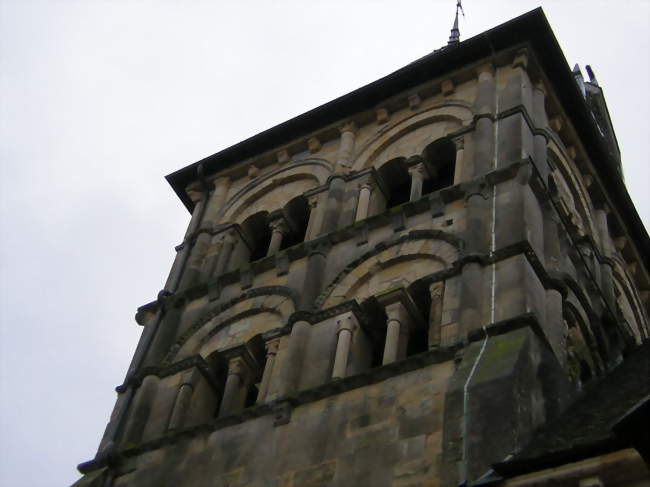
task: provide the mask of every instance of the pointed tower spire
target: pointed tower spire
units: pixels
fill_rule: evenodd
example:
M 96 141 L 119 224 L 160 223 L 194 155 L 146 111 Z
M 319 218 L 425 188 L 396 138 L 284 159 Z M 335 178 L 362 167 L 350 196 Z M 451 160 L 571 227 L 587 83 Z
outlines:
M 455 18 L 449 39 L 448 44 L 449 46 L 457 44 L 460 42 L 459 19 L 459 9 L 463 14 L 464 17 L 464 11 L 462 7 L 461 0 L 457 0 Z

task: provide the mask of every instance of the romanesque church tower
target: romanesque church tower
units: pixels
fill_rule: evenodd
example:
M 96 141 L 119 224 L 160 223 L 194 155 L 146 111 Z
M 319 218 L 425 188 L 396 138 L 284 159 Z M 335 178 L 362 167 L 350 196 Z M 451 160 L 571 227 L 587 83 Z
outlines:
M 450 44 L 379 80 L 167 176 L 169 183 L 192 215 L 167 279 L 156 300 L 139 308 L 136 317 L 143 333 L 95 458 L 78 466 L 84 475 L 74 486 L 155 487 L 383 487 L 480 485 L 554 485 L 645 485 L 648 439 L 639 433 L 648 416 L 648 290 L 648 237 L 624 187 L 619 150 L 601 89 L 590 68 L 570 70 L 541 10 L 536 10 L 461 43 L 453 34 Z

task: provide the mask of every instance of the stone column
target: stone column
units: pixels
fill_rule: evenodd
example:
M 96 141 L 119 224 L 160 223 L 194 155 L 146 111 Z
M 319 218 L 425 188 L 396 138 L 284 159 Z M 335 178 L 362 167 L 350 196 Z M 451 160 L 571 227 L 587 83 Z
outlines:
M 548 127 L 548 118 L 546 113 L 545 102 L 546 94 L 545 89 L 542 83 L 538 81 L 533 91 L 533 119 L 537 129 L 534 134 L 534 153 L 535 165 L 545 185 L 548 185 L 548 178 L 550 171 L 547 159 L 547 139 L 545 134 L 540 130 Z
M 550 201 L 546 201 L 542 209 L 544 230 L 544 258 L 548 269 L 556 271 L 561 267 L 562 254 L 560 242 L 559 223 L 559 217 Z
M 475 129 L 472 135 L 473 139 L 473 167 L 464 178 L 468 179 L 475 178 L 488 172 L 492 169 L 494 162 L 494 123 L 492 118 L 495 114 L 495 100 L 496 86 L 494 76 L 494 67 L 490 64 L 486 64 L 478 68 L 478 79 L 477 94 L 474 105 L 475 116 L 477 117 L 476 122 Z
M 242 388 L 244 383 L 245 363 L 241 357 L 233 357 L 228 364 L 228 368 L 227 377 L 222 399 L 219 410 L 219 416 L 223 416 L 237 412 L 242 406 Z
M 226 176 L 217 178 L 213 181 L 214 189 L 208 201 L 205 214 L 204 221 L 211 225 L 218 223 L 217 217 L 220 211 L 223 209 L 231 183 L 231 179 Z
M 463 179 L 463 174 L 464 170 L 463 166 L 464 162 L 464 154 L 465 142 L 463 137 L 454 140 L 456 148 L 456 159 L 455 163 L 453 184 L 459 184 Z
M 188 195 L 194 204 L 191 219 L 185 234 L 183 242 L 177 249 L 177 254 L 164 287 L 168 291 L 175 291 L 178 286 L 179 282 L 192 247 L 191 243 L 194 235 L 200 224 L 203 213 L 203 208 L 205 204 L 205 198 L 203 198 L 203 192 L 198 189 L 192 189 L 187 191 Z
M 346 377 L 346 373 L 352 337 L 357 325 L 356 319 L 352 313 L 349 313 L 337 321 L 337 344 L 335 357 L 332 374 L 332 379 L 342 378 Z
M 223 234 L 212 235 L 209 246 L 206 251 L 202 269 L 201 270 L 201 279 L 205 281 L 211 278 L 216 267 L 223 244 L 224 238 Z
M 594 218 L 600 239 L 600 249 L 602 257 L 604 257 L 608 260 L 602 262 L 600 266 L 601 282 L 601 288 L 605 299 L 609 307 L 615 311 L 616 304 L 615 283 L 614 285 L 613 269 L 609 260 L 612 256 L 613 244 L 609 231 L 609 227 L 607 219 L 609 208 L 606 207 L 602 209 L 596 209 L 594 213 Z
M 270 340 L 265 344 L 266 352 L 266 361 L 260 386 L 256 403 L 263 403 L 267 395 L 275 363 L 275 359 L 278 349 L 280 340 L 278 337 Z
M 345 181 L 341 175 L 335 175 L 330 180 L 324 217 L 320 233 L 323 234 L 331 232 L 336 230 L 340 214 L 341 207 L 345 194 Z
M 357 127 L 354 122 L 347 122 L 339 128 L 341 136 L 337 161 L 337 166 L 350 167 L 352 162 L 352 158 L 354 150 L 355 138 Z
M 221 246 L 220 251 L 217 258 L 215 268 L 211 275 L 217 277 L 226 272 L 229 263 L 231 258 L 235 243 L 235 238 L 232 232 L 226 232 L 221 239 Z
M 303 283 L 299 308 L 301 310 L 310 310 L 314 307 L 314 302 L 321 291 L 323 286 L 327 260 L 326 256 L 329 249 L 329 245 L 325 244 L 317 247 L 311 250 L 308 256 L 307 269 Z
M 193 393 L 193 386 L 188 383 L 183 383 L 178 390 L 172 412 L 167 429 L 175 429 L 183 426 L 184 416 L 190 402 L 191 397 Z
M 407 310 L 401 302 L 396 302 L 385 307 L 385 311 L 387 316 L 387 331 L 382 363 L 384 365 L 397 361 L 405 357 L 408 343 L 408 337 L 410 325 L 410 319 Z
M 311 240 L 317 237 L 322 226 L 324 205 L 321 202 L 319 205 L 319 201 L 321 194 L 319 193 L 308 197 L 308 202 L 310 209 L 309 220 L 305 234 L 305 241 Z
M 196 284 L 201 277 L 201 269 L 206 258 L 209 252 L 210 234 L 204 228 L 196 237 L 193 245 L 180 283 L 178 287 L 184 289 Z
M 269 246 L 267 253 L 267 256 L 273 255 L 280 250 L 282 243 L 283 239 L 288 233 L 289 229 L 287 224 L 281 217 L 270 222 L 271 232 L 271 238 Z
M 143 441 L 143 436 L 151 411 L 152 402 L 154 401 L 159 381 L 159 377 L 152 375 L 147 375 L 142 381 L 135 394 L 123 432 L 121 442 L 122 446 L 132 443 L 137 444 Z
M 311 329 L 311 324 L 306 321 L 297 321 L 293 326 L 290 335 L 286 354 L 285 354 L 282 372 L 282 382 L 280 386 L 280 396 L 283 397 L 294 393 L 298 390 L 305 353 L 308 342 Z
M 422 192 L 423 184 L 425 176 L 425 169 L 423 163 L 419 163 L 415 165 L 408 168 L 411 179 L 410 197 L 410 201 L 416 201 L 422 197 Z
M 359 195 L 356 213 L 355 218 L 355 222 L 357 222 L 366 219 L 368 216 L 369 210 L 370 198 L 372 190 L 372 185 L 369 183 L 365 183 L 360 186 Z

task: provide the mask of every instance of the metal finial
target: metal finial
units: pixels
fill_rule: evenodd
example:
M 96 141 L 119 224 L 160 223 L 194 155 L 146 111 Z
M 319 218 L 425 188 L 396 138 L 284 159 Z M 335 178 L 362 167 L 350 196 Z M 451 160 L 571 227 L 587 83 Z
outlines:
M 457 0 L 455 18 L 453 26 L 451 30 L 451 33 L 449 38 L 448 45 L 454 45 L 460 43 L 459 18 L 459 11 L 465 16 L 463 8 L 461 2 L 461 0 Z

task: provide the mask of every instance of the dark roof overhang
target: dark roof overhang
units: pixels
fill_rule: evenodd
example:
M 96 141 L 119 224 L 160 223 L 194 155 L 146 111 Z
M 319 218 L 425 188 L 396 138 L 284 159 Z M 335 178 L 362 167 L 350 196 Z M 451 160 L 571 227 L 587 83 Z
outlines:
M 166 176 L 167 180 L 186 207 L 191 211 L 193 204 L 185 192 L 186 187 L 197 179 L 197 165 L 202 164 L 205 175 L 213 173 L 304 136 L 321 128 L 376 106 L 389 97 L 417 86 L 425 82 L 486 58 L 499 51 L 526 43 L 533 48 L 534 54 L 560 102 L 575 128 L 607 191 L 623 220 L 628 233 L 635 243 L 647 270 L 650 253 L 650 240 L 617 169 L 617 163 L 613 160 L 579 89 L 567 62 L 542 9 L 538 8 L 462 42 L 431 53 L 380 79 L 256 135 Z

